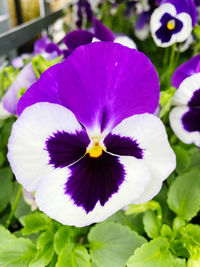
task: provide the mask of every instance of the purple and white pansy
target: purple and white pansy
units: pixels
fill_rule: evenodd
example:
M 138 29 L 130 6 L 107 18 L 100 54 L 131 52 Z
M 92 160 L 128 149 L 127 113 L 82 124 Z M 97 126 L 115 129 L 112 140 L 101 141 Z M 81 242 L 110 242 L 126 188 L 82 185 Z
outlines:
M 178 88 L 178 89 L 174 95 L 173 101 L 174 107 L 170 114 L 170 123 L 173 130 L 179 139 L 183 142 L 188 144 L 193 143 L 198 146 L 200 146 L 200 55 L 197 55 L 188 61 L 177 68 L 172 77 L 172 85 Z
M 153 198 L 159 191 L 163 182 L 175 168 L 175 155 L 169 144 L 164 126 L 158 117 L 152 115 L 158 105 L 159 91 L 159 81 L 156 71 L 149 59 L 139 51 L 111 42 L 96 42 L 88 45 L 84 45 L 74 50 L 67 60 L 52 67 L 42 74 L 38 82 L 31 86 L 20 99 L 18 105 L 18 111 L 19 117 L 14 124 L 8 146 L 8 158 L 14 173 L 19 183 L 29 192 L 35 191 L 36 203 L 40 209 L 52 218 L 66 225 L 75 225 L 80 227 L 104 220 L 118 210 L 131 203 L 143 203 Z
M 197 21 L 197 10 L 193 0 L 163 0 L 160 5 L 153 13 L 151 17 L 150 24 L 151 33 L 156 45 L 162 47 L 166 47 L 171 45 L 177 42 L 182 42 L 186 40 L 189 36 L 191 34 L 192 30 L 195 25 Z

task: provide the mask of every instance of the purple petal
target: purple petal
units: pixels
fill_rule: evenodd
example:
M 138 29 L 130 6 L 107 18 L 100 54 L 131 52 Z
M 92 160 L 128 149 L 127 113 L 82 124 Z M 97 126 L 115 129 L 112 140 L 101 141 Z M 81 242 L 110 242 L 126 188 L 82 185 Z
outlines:
M 133 138 L 127 137 L 121 137 L 120 135 L 110 134 L 104 139 L 105 148 L 106 146 L 107 151 L 112 153 L 113 154 L 122 156 L 132 156 L 136 158 L 141 159 L 143 158 L 143 151 L 139 146 L 136 140 L 131 139 Z
M 49 45 L 48 43 L 45 49 L 46 52 L 49 53 L 57 52 L 58 55 L 61 55 L 62 53 L 62 52 L 57 44 L 53 43 L 49 43 Z
M 199 131 L 200 132 L 200 95 L 200 89 L 199 89 L 194 92 L 192 97 L 188 103 L 188 105 L 190 108 L 188 112 L 184 114 L 184 115 L 182 118 L 182 122 L 185 130 L 191 132 L 195 131 Z
M 35 40 L 34 47 L 34 54 L 41 54 L 39 53 L 45 52 L 46 47 L 50 42 L 51 44 L 51 40 L 46 36 L 43 36 L 42 38 L 36 41 Z
M 198 15 L 196 6 L 195 5 L 194 0 L 165 0 L 161 2 L 161 4 L 168 3 L 170 3 L 175 6 L 176 10 L 177 10 L 177 14 L 184 12 L 189 14 L 191 16 L 192 20 L 192 26 L 194 27 L 197 22 Z
M 110 155 L 104 152 L 100 158 L 91 158 L 88 154 L 82 159 L 75 164 L 69 167 L 71 171 L 71 175 L 65 185 L 65 193 L 69 195 L 76 205 L 83 207 L 87 214 L 88 213 L 93 210 L 98 201 L 99 201 L 102 207 L 106 203 L 113 194 L 117 192 L 125 177 L 125 171 L 122 164 L 120 164 L 118 157 Z
M 22 88 L 28 88 L 34 83 L 37 81 L 37 78 L 34 72 L 32 67 L 32 63 L 28 63 L 20 72 L 17 76 L 16 78 L 2 99 L 4 108 L 12 114 L 16 114 L 17 104 L 18 100 L 17 95 L 18 91 Z
M 95 37 L 102 41 L 114 41 L 114 35 L 110 29 L 106 27 L 103 23 L 94 17 L 93 19 L 94 33 Z
M 63 131 L 61 132 L 59 131 L 50 136 L 46 142 L 46 149 L 48 152 L 50 159 L 49 164 L 51 164 L 56 168 L 60 168 L 65 167 L 71 164 L 76 162 L 78 160 L 83 157 L 86 152 L 86 149 L 90 142 L 89 138 L 86 132 L 84 131 L 74 133 L 74 134 Z
M 200 64 L 199 66 L 200 60 L 200 55 L 198 55 L 192 58 L 188 61 L 179 66 L 175 71 L 171 79 L 171 82 L 174 87 L 178 88 L 182 81 L 186 78 L 190 76 L 195 73 L 200 72 L 200 68 L 199 70 Z
M 142 12 L 139 16 L 136 23 L 135 27 L 137 30 L 141 30 L 148 22 L 150 18 L 151 14 L 150 12 Z
M 63 41 L 68 48 L 68 49 L 73 50 L 78 47 L 82 45 L 91 43 L 94 36 L 94 34 L 88 31 L 84 30 L 76 30 L 67 34 Z
M 58 84 L 63 71 L 62 64 L 64 63 L 60 63 L 51 67 L 43 73 L 37 83 L 33 84 L 20 99 L 17 106 L 17 114 L 20 115 L 25 108 L 34 104 L 38 102 L 41 102 L 58 103 L 59 105 L 60 101 L 58 95 Z
M 191 107 L 187 113 L 186 112 L 182 118 L 182 122 L 185 130 L 189 132 L 193 132 L 196 131 L 200 132 L 200 116 L 199 107 Z
M 102 131 L 106 128 L 112 128 L 124 119 L 132 115 L 148 112 L 153 113 L 158 105 L 159 93 L 159 82 L 157 74 L 154 67 L 148 58 L 143 54 L 134 49 L 130 49 L 119 44 L 108 42 L 98 42 L 80 47 L 73 52 L 63 64 L 63 72 L 68 75 L 62 75 L 59 85 L 59 92 L 61 103 L 72 111 L 83 125 L 92 130 L 95 123 Z

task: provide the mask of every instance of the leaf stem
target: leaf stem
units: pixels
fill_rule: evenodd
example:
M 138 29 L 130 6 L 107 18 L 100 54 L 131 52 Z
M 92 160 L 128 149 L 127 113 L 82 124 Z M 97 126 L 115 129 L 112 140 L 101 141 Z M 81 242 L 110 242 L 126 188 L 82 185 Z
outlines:
M 5 227 L 8 228 L 9 228 L 9 227 L 11 223 L 15 212 L 20 198 L 22 191 L 22 186 L 20 185 L 15 198 L 14 202 L 12 206 L 11 211 L 7 220 L 6 223 Z

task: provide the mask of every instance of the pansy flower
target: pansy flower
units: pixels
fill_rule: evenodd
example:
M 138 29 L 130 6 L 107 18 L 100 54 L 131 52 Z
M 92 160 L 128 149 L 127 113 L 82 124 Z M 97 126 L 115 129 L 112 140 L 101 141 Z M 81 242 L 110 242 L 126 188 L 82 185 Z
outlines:
M 104 220 L 118 210 L 131 203 L 142 203 L 148 201 L 158 193 L 161 187 L 162 183 L 175 168 L 175 156 L 169 144 L 164 126 L 158 117 L 152 115 L 158 105 L 159 91 L 159 82 L 157 74 L 152 64 L 146 56 L 134 49 L 110 42 L 96 42 L 76 48 L 67 60 L 52 67 L 42 74 L 38 82 L 33 85 L 27 91 L 19 100 L 18 109 L 19 118 L 14 124 L 8 146 L 8 158 L 18 182 L 22 184 L 27 191 L 31 192 L 35 191 L 36 203 L 42 211 L 59 222 L 69 225 L 83 226 Z
M 66 45 L 68 49 L 66 53 L 69 55 L 73 52 L 72 51 L 81 45 L 90 44 L 88 43 L 99 41 L 105 41 L 119 43 L 130 48 L 136 49 L 136 45 L 133 40 L 128 37 L 128 36 L 116 34 L 113 34 L 111 30 L 108 28 L 100 21 L 94 17 L 93 20 L 93 29 L 89 30 L 75 30 L 67 34 L 63 41 L 65 45 Z
M 200 145 L 200 54 L 191 59 L 187 62 L 178 67 L 172 77 L 172 85 L 178 88 L 175 94 L 173 99 L 173 103 L 176 107 L 173 108 L 170 114 L 170 123 L 173 130 L 180 140 L 188 144 L 193 143 L 198 146 Z
M 197 21 L 197 12 L 196 7 L 193 0 L 163 0 L 160 5 L 153 13 L 151 17 L 150 23 L 150 27 L 153 38 L 157 46 L 166 47 L 172 45 L 173 43 L 185 41 L 189 36 L 191 34 L 192 30 L 195 25 Z
M 135 3 L 136 7 L 136 13 L 138 13 L 138 16 L 135 27 L 135 33 L 136 37 L 142 40 L 146 39 L 149 35 L 150 30 L 149 27 L 149 23 L 151 16 L 151 15 L 156 8 L 157 8 L 161 1 L 162 0 L 147 0 L 143 1 L 139 1 Z

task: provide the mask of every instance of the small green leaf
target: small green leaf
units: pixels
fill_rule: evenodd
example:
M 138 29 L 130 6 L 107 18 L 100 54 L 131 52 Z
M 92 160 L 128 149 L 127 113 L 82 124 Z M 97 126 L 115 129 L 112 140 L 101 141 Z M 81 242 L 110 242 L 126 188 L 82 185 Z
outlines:
M 51 220 L 48 216 L 41 212 L 34 212 L 36 213 L 29 214 L 24 220 L 24 228 L 22 230 L 23 235 L 28 235 L 32 233 L 34 233 L 47 229 L 48 226 L 51 221 Z
M 169 250 L 170 245 L 167 239 L 165 238 L 160 237 L 153 240 L 148 243 L 143 245 L 135 251 L 134 255 L 130 257 L 127 263 L 127 267 L 185 267 L 186 265 L 185 260 L 181 259 L 178 258 L 171 254 Z
M 125 226 L 111 222 L 106 222 L 95 225 L 89 232 L 88 238 L 91 243 L 90 254 L 91 252 L 92 261 L 99 267 L 108 267 L 112 266 L 119 267 L 124 267 L 127 260 L 136 248 L 142 245 L 146 240 L 135 232 L 131 230 L 126 226 Z
M 54 246 L 55 252 L 59 255 L 63 248 L 68 242 L 69 244 L 70 238 L 69 230 L 67 226 L 61 226 L 57 232 L 56 233 L 54 237 Z
M 165 237 L 169 239 L 171 238 L 173 234 L 172 230 L 169 225 L 163 224 L 160 231 L 162 237 Z
M 147 211 L 146 211 L 143 218 L 144 228 L 147 234 L 150 238 L 155 238 L 159 236 L 160 234 L 161 221 L 156 215 L 154 211 L 150 210 L 149 210 Z
M 38 250 L 35 256 L 31 262 L 30 261 L 29 267 L 36 267 L 41 266 L 39 267 L 45 266 L 49 264 L 52 258 L 54 253 L 53 244 L 53 235 L 50 231 L 46 231 L 40 235 L 37 241 L 37 245 L 36 246 Z
M 7 205 L 10 201 L 12 190 L 12 179 L 13 175 L 10 168 L 3 168 L 5 169 L 0 169 L 0 203 L 0 211 L 2 211 Z
M 177 163 L 176 167 L 176 171 L 178 174 L 182 174 L 188 170 L 190 166 L 191 163 L 189 154 L 188 153 L 185 149 L 179 146 L 174 146 L 173 148 L 176 155 L 176 163 Z
M 185 243 L 186 243 L 186 247 L 193 246 L 199 246 L 200 248 L 200 227 L 199 225 L 189 224 L 187 225 L 180 230 L 182 236 Z
M 4 227 L 0 226 L 0 266 L 3 267 L 15 267 L 28 266 L 29 263 L 33 257 L 35 253 L 35 247 L 31 241 L 27 239 L 21 238 L 17 238 L 13 235 L 7 230 Z
M 56 267 L 79 267 L 77 266 L 84 267 L 90 267 L 91 265 L 90 261 L 90 257 L 86 249 L 82 246 L 77 246 L 75 247 L 73 243 L 70 243 L 66 245 L 61 252 L 58 258 L 58 263 L 57 261 Z
M 7 244 L 7 243 L 16 239 L 17 238 L 13 235 L 6 229 L 2 226 L 0 224 L 0 251 L 2 247 L 5 247 L 3 246 Z
M 170 186 L 168 194 L 168 204 L 171 210 L 172 210 L 181 218 L 189 221 L 190 220 L 197 214 L 200 209 L 200 197 L 199 199 L 200 191 L 200 170 L 199 168 L 195 168 L 188 172 L 183 175 L 178 176 L 174 183 Z

